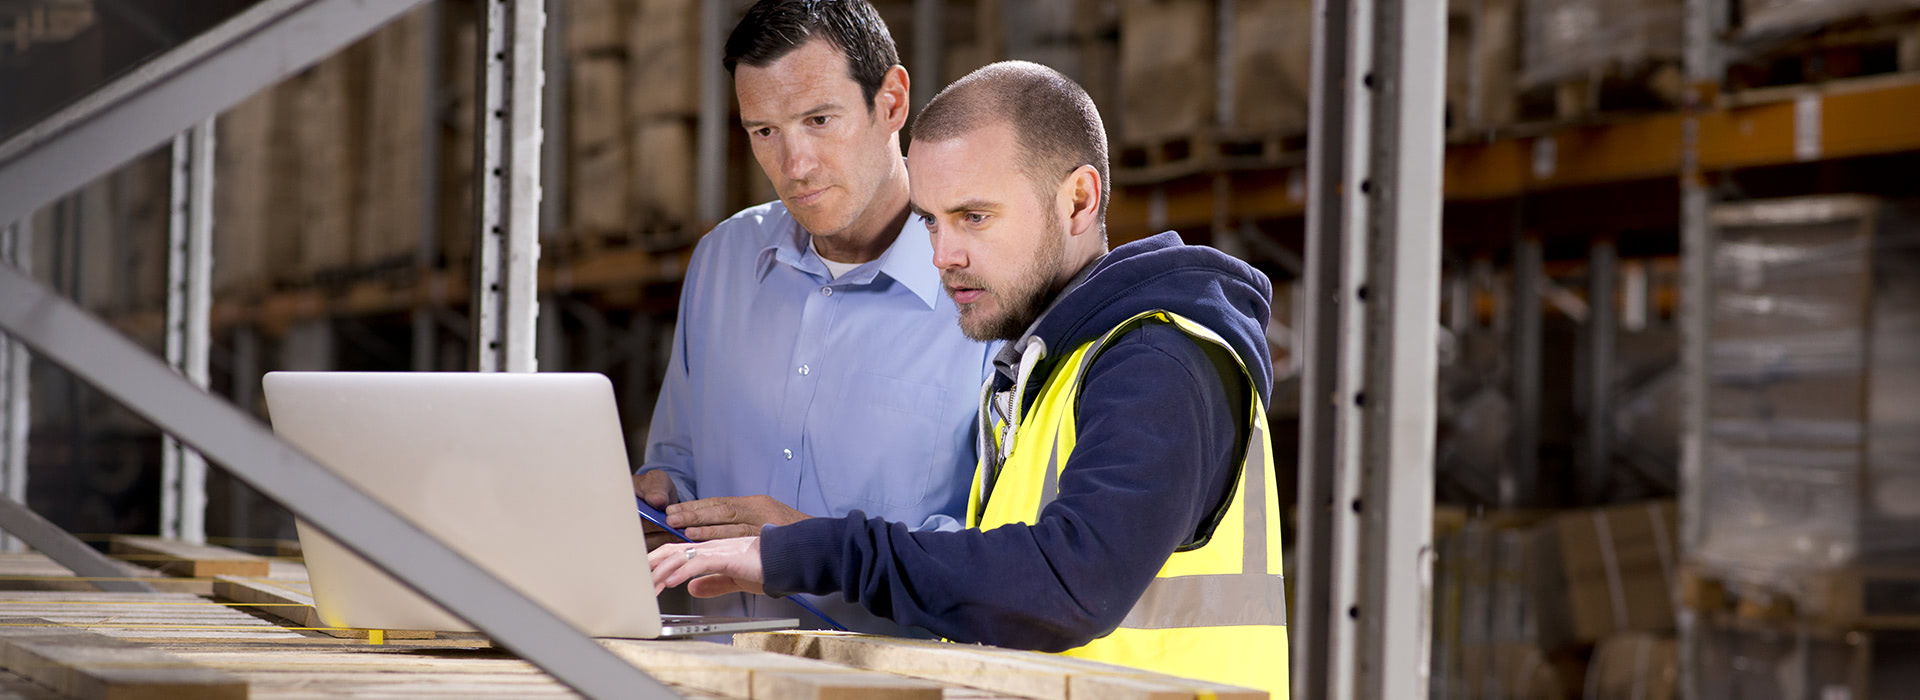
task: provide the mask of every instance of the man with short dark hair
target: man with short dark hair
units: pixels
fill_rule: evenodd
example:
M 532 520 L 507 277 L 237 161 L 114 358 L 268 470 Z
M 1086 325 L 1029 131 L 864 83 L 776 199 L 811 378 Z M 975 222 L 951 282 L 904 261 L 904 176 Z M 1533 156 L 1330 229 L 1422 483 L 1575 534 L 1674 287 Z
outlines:
M 1049 651 L 1252 688 L 1287 697 L 1288 662 L 1278 500 L 1264 417 L 1271 367 L 1264 334 L 1272 292 L 1264 274 L 1211 248 L 1184 245 L 1171 231 L 1107 251 L 1103 215 L 1109 190 L 1104 126 L 1084 90 L 1050 68 L 1007 61 L 983 68 L 942 91 L 917 118 L 910 160 L 913 207 L 929 228 L 946 293 L 960 306 L 960 328 L 976 339 L 1008 340 L 982 393 L 983 440 L 964 532 L 919 531 L 861 513 L 764 529 L 760 536 L 659 548 L 651 555 L 657 589 L 689 582 L 695 596 L 749 590 L 778 595 L 839 593 L 879 614 L 953 640 Z
M 991 347 L 965 338 L 955 327 L 956 307 L 941 291 L 925 226 L 908 215 L 909 187 L 898 134 L 907 119 L 909 82 L 883 21 L 865 0 L 763 0 L 751 8 L 727 40 L 725 65 L 734 75 L 743 129 L 780 199 L 739 212 L 706 235 L 696 248 L 684 284 L 669 366 L 648 436 L 644 462 L 633 478 L 634 491 L 695 540 L 755 534 L 765 525 L 859 512 L 880 513 L 920 529 L 956 528 L 964 509 L 966 480 L 975 462 L 974 395 L 990 364 Z M 795 617 L 815 625 L 821 621 L 788 602 L 736 595 L 732 600 L 698 606 L 701 613 Z M 858 630 L 902 634 L 909 631 L 836 599 L 819 605 L 838 622 Z M 656 546 L 664 533 L 648 535 Z

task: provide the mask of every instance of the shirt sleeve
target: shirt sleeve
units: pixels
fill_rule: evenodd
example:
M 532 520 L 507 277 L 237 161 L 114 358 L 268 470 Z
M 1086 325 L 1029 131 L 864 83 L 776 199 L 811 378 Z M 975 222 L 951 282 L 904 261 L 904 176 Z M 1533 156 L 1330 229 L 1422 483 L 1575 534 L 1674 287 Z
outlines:
M 947 532 L 919 531 L 856 512 L 844 518 L 811 520 L 765 531 L 762 552 L 766 589 L 771 594 L 836 592 L 881 616 L 926 629 L 950 640 L 1055 652 L 1079 646 L 1115 630 L 1176 547 L 1188 541 L 1232 488 L 1246 416 L 1231 392 L 1248 392 L 1244 379 L 1221 373 L 1198 343 L 1172 327 L 1149 326 L 1123 336 L 1089 368 L 1078 411 L 1076 446 L 1060 478 L 1058 496 L 1033 524 Z
M 692 448 L 692 396 L 688 386 L 692 368 L 688 363 L 687 341 L 688 326 L 687 311 L 690 304 L 697 304 L 699 259 L 703 256 L 695 255 L 695 264 L 690 264 L 684 283 L 675 323 L 668 366 L 650 422 L 643 465 L 634 473 L 640 474 L 656 470 L 665 471 L 673 481 L 679 498 L 683 501 L 698 499 L 695 457 Z

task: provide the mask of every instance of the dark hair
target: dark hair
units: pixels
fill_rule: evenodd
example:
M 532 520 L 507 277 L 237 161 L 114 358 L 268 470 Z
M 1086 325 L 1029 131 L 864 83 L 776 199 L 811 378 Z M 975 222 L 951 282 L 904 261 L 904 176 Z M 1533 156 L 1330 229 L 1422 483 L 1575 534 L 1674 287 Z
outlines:
M 1081 86 L 1052 68 L 1024 61 L 1005 61 L 985 66 L 950 84 L 923 107 L 912 125 L 912 142 L 945 142 L 987 125 L 1002 122 L 1012 126 L 1021 149 L 1019 165 L 1040 188 L 1043 202 L 1050 203 L 1055 189 L 1072 172 L 1083 165 L 1093 166 L 1100 178 L 1099 224 L 1104 233 L 1106 211 L 1111 193 L 1106 132 L 1096 106 Z
M 865 0 L 760 0 L 751 7 L 727 39 L 723 64 L 731 75 L 740 63 L 753 67 L 764 67 L 782 58 L 814 38 L 824 38 L 848 60 L 850 77 L 861 86 L 870 111 L 876 95 L 889 70 L 900 63 L 896 46 L 886 25 L 874 7 Z

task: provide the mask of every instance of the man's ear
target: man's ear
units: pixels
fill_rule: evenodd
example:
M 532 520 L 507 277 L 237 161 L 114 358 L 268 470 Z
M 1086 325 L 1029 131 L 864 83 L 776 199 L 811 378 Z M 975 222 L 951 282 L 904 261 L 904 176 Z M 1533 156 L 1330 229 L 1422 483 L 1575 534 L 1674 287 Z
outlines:
M 875 118 L 887 125 L 890 131 L 897 132 L 905 126 L 909 110 L 910 78 L 906 69 L 900 65 L 896 65 L 888 70 L 875 94 L 872 107 Z
M 1068 212 L 1070 235 L 1078 236 L 1088 232 L 1101 232 L 1100 209 L 1102 204 L 1100 175 L 1091 165 L 1082 165 L 1070 174 L 1063 184 L 1069 207 Z

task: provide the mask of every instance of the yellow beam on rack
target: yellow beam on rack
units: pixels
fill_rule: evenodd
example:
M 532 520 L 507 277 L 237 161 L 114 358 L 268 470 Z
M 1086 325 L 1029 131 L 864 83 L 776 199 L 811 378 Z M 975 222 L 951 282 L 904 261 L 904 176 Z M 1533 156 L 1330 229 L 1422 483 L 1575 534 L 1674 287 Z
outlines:
M 1796 86 L 1753 91 L 1724 97 L 1700 117 L 1700 153 L 1705 170 L 1721 171 L 1920 150 L 1920 74 L 1900 74 L 1810 86 Z M 1679 177 L 1685 114 L 1671 112 L 1623 116 L 1603 123 L 1528 128 L 1488 140 L 1449 145 L 1444 166 L 1444 192 L 1448 201 L 1498 200 L 1537 192 Z M 1166 227 L 1178 229 L 1208 226 L 1215 220 L 1213 174 L 1198 173 L 1159 184 L 1130 184 L 1117 187 L 1109 213 L 1109 230 L 1116 243 L 1156 232 L 1148 229 L 1156 188 L 1161 192 Z M 1305 214 L 1304 165 L 1230 172 L 1226 203 L 1228 220 L 1292 218 Z

